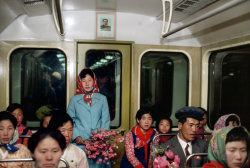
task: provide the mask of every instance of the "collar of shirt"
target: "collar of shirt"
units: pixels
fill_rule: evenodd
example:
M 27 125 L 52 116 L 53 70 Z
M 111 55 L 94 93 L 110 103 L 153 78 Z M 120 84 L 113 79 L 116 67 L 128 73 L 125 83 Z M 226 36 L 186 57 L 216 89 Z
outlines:
M 192 153 L 192 144 L 193 143 L 189 142 L 188 143 L 184 141 L 179 137 L 179 132 L 177 135 L 177 138 L 181 146 L 184 153 L 185 155 L 185 148 L 187 144 L 189 145 L 188 150 L 191 155 Z

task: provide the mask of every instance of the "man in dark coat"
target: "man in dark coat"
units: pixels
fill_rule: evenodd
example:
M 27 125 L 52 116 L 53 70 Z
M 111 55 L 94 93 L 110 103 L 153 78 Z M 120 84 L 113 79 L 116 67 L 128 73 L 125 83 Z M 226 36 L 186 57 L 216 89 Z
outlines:
M 184 107 L 177 111 L 176 110 L 175 116 L 178 120 L 178 128 L 179 130 L 177 135 L 173 137 L 165 143 L 164 142 L 163 147 L 167 148 L 167 147 L 174 152 L 174 154 L 179 156 L 180 158 L 180 167 L 184 167 L 185 165 L 187 156 L 194 153 L 207 153 L 208 147 L 208 145 L 206 141 L 195 137 L 195 135 L 199 128 L 199 123 L 204 113 L 202 110 L 196 107 Z M 202 167 L 203 164 L 207 162 L 207 157 L 196 156 L 191 159 L 191 167 Z

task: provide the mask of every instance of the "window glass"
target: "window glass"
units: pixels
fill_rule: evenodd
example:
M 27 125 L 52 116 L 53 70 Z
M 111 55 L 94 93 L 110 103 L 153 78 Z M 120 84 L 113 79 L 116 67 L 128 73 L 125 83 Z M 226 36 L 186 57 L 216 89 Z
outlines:
M 86 67 L 90 67 L 95 72 L 97 79 L 99 88 L 101 93 L 106 96 L 108 102 L 111 121 L 111 128 L 117 128 L 120 126 L 121 114 L 121 87 L 122 65 L 122 55 L 119 51 L 111 50 L 89 50 L 86 54 Z
M 141 62 L 141 71 L 140 94 L 140 106 L 145 107 L 149 106 L 153 108 L 154 112 L 153 116 L 155 120 L 159 120 L 162 116 L 166 116 L 171 118 L 175 127 L 177 125 L 177 121 L 174 114 L 176 110 L 187 105 L 188 99 L 188 60 L 186 56 L 182 53 L 168 52 L 148 52 L 143 55 Z
M 10 103 L 18 103 L 23 105 L 24 114 L 24 118 L 28 127 L 40 127 L 40 119 L 52 110 L 66 110 L 66 90 L 65 83 L 66 85 L 65 73 L 66 59 L 65 55 L 62 51 L 54 49 L 34 49 L 23 48 L 13 51 L 10 57 Z
M 242 124 L 250 129 L 249 121 L 250 107 L 250 77 L 250 45 L 236 48 L 229 49 L 212 53 L 209 62 L 209 95 L 208 108 L 210 117 L 209 122 L 210 127 L 213 129 L 213 126 L 220 116 L 231 113 L 239 114 Z

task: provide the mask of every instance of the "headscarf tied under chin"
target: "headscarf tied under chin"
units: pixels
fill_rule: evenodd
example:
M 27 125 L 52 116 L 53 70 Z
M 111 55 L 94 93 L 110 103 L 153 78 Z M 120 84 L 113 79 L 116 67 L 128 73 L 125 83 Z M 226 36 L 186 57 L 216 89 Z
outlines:
M 208 158 L 210 161 L 214 161 L 219 163 L 223 165 L 225 167 L 227 167 L 226 156 L 225 151 L 226 141 L 226 137 L 229 131 L 230 131 L 235 127 L 229 126 L 227 127 L 225 127 L 216 131 L 216 133 L 215 133 L 210 141 L 208 149 Z
M 17 129 L 16 129 L 13 135 L 13 137 L 11 141 L 10 140 L 9 144 L 1 144 L 0 142 L 0 146 L 4 146 L 5 148 L 8 152 L 12 152 L 12 153 L 17 151 L 20 149 L 14 145 L 18 144 L 17 143 L 17 141 L 19 137 Z
M 97 79 L 95 73 L 89 68 L 85 68 L 88 69 L 92 71 L 94 76 L 93 83 L 93 89 L 90 91 L 85 91 L 85 90 L 82 84 L 80 75 L 83 70 L 85 70 L 84 68 L 79 74 L 77 80 L 77 84 L 76 95 L 80 94 L 84 94 L 83 97 L 87 104 L 91 106 L 93 93 L 99 93 L 99 87 L 98 89 Z

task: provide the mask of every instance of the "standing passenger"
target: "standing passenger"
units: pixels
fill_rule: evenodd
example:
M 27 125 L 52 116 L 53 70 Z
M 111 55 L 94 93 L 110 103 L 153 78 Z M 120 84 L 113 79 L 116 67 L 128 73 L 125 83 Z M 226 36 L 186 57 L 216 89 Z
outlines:
M 79 75 L 77 79 L 77 86 L 76 95 L 71 98 L 69 103 L 67 112 L 73 120 L 73 134 L 72 139 L 80 148 L 84 149 L 83 145 L 85 140 L 90 138 L 91 131 L 101 129 L 110 129 L 110 117 L 108 105 L 107 100 L 105 96 L 99 93 L 99 88 L 98 88 L 96 76 L 92 70 L 87 68 L 82 70 Z M 96 161 L 88 159 L 89 163 L 89 167 L 95 167 L 95 166 L 99 167 L 102 165 L 96 165 Z
M 151 128 L 153 121 L 151 110 L 147 108 L 147 109 L 139 109 L 136 115 L 137 126 L 133 127 L 132 130 L 127 133 L 125 137 L 125 154 L 123 157 L 120 168 L 134 168 L 132 167 L 141 168 L 147 168 L 152 166 L 152 164 L 150 154 L 152 146 L 152 140 L 156 133 L 156 131 Z

